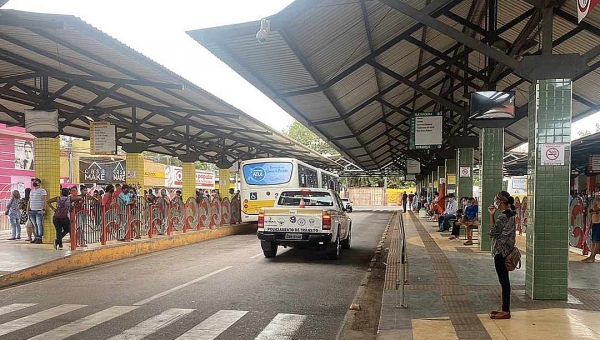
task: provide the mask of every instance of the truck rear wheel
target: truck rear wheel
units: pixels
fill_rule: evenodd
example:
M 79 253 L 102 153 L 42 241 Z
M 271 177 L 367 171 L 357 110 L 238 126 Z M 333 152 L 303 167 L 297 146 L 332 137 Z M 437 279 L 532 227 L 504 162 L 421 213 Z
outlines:
M 278 244 L 274 242 L 262 241 L 261 246 L 263 250 L 264 257 L 268 258 L 272 258 L 276 257 L 278 246 Z
M 333 243 L 328 246 L 327 255 L 329 260 L 335 260 L 339 259 L 340 255 L 341 244 L 340 241 L 339 232 L 335 242 L 336 243 Z
M 341 248 L 344 249 L 350 249 L 351 245 L 352 230 L 350 225 L 348 232 L 348 235 L 346 239 L 342 241 L 341 242 Z

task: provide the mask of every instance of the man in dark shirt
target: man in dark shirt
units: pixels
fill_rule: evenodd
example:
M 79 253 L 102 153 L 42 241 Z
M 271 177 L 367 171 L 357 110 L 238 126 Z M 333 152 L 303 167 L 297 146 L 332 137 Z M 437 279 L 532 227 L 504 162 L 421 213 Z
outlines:
M 403 192 L 402 197 L 403 212 L 406 213 L 406 208 L 407 204 L 408 196 L 406 192 L 407 191 Z

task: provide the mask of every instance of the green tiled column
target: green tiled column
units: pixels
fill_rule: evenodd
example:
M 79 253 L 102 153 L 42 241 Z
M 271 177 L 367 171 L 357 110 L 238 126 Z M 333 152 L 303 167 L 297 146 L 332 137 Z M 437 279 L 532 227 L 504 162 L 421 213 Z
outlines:
M 567 300 L 568 268 L 569 193 L 570 177 L 570 153 L 572 106 L 572 82 L 567 79 L 556 79 L 554 80 L 540 80 L 530 86 L 529 95 L 529 146 L 527 194 L 529 203 L 528 212 L 526 271 L 526 294 L 533 299 Z M 564 144 L 564 165 L 542 165 L 542 154 L 545 144 Z
M 456 159 L 446 159 L 445 163 L 446 177 L 446 189 L 447 193 L 452 193 L 450 192 L 456 193 L 456 179 L 457 175 L 456 170 L 456 163 L 457 165 Z M 450 183 L 450 178 L 453 177 L 452 182 L 453 180 L 453 184 Z
M 479 204 L 481 208 L 481 218 L 479 240 L 480 250 L 491 251 L 491 240 L 488 235 L 490 228 L 488 206 L 492 204 L 495 196 L 502 189 L 504 145 L 504 128 L 484 128 L 481 130 L 480 145 L 481 160 L 480 163 L 480 184 L 481 200 Z
M 473 197 L 473 165 L 474 161 L 473 152 L 473 148 L 462 148 L 457 150 L 457 171 L 456 169 L 457 176 L 456 181 L 457 179 L 457 197 Z M 461 177 L 460 172 L 461 167 L 469 167 L 469 177 Z
M 434 192 L 439 190 L 439 186 L 438 171 L 436 170 L 432 172 L 432 176 L 433 190 Z

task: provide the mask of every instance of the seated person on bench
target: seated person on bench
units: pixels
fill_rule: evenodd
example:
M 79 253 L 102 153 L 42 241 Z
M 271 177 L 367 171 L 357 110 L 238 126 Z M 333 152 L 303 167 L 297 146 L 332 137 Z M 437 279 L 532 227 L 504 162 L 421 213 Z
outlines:
M 464 213 L 463 209 L 458 209 L 457 212 L 456 217 L 456 221 L 452 225 L 452 231 L 451 235 L 448 240 L 451 240 L 458 239 L 460 234 L 460 222 L 464 217 Z
M 473 197 L 470 197 L 467 202 L 467 205 L 465 209 L 465 213 L 461 224 L 465 226 L 466 230 L 467 242 L 464 243 L 464 245 L 473 245 L 472 238 L 472 230 L 478 228 L 478 207 L 477 203 Z
M 450 193 L 448 196 L 448 200 L 445 211 L 439 216 L 438 223 L 438 232 L 441 232 L 449 230 L 449 221 L 452 219 L 456 219 L 456 214 L 458 209 L 458 205 L 454 194 Z

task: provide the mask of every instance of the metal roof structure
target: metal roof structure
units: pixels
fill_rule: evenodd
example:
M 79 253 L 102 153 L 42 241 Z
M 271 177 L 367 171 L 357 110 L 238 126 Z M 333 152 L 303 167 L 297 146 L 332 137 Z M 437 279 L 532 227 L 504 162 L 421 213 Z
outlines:
M 89 124 L 93 121 L 107 121 L 117 126 L 117 140 L 120 145 L 136 143 L 149 151 L 177 156 L 189 153 L 198 155 L 198 160 L 221 164 L 257 157 L 294 157 L 315 165 L 330 168 L 337 167 L 336 163 L 305 147 L 207 92 L 183 78 L 74 16 L 42 14 L 0 9 L 0 123 L 24 126 L 24 110 L 33 108 L 58 109 L 61 134 L 89 139 Z
M 414 158 L 431 169 L 444 158 L 453 158 L 452 137 L 478 136 L 480 130 L 467 121 L 469 92 L 492 88 L 516 92 L 516 119 L 505 130 L 505 151 L 510 150 L 527 141 L 529 132 L 527 116 L 528 93 L 535 67 L 527 67 L 525 63 L 553 52 L 563 64 L 546 65 L 545 73 L 568 71 L 573 81 L 573 122 L 599 111 L 600 83 L 600 49 L 600 10 L 592 11 L 578 26 L 575 2 L 534 0 L 378 0 L 297 0 L 280 12 L 270 17 L 270 31 L 267 42 L 259 43 L 255 37 L 260 26 L 260 21 L 191 31 L 187 33 L 254 85 L 290 114 L 365 170 L 402 169 L 405 158 Z M 444 113 L 444 143 L 441 149 L 431 151 L 409 150 L 409 113 L 439 111 Z

